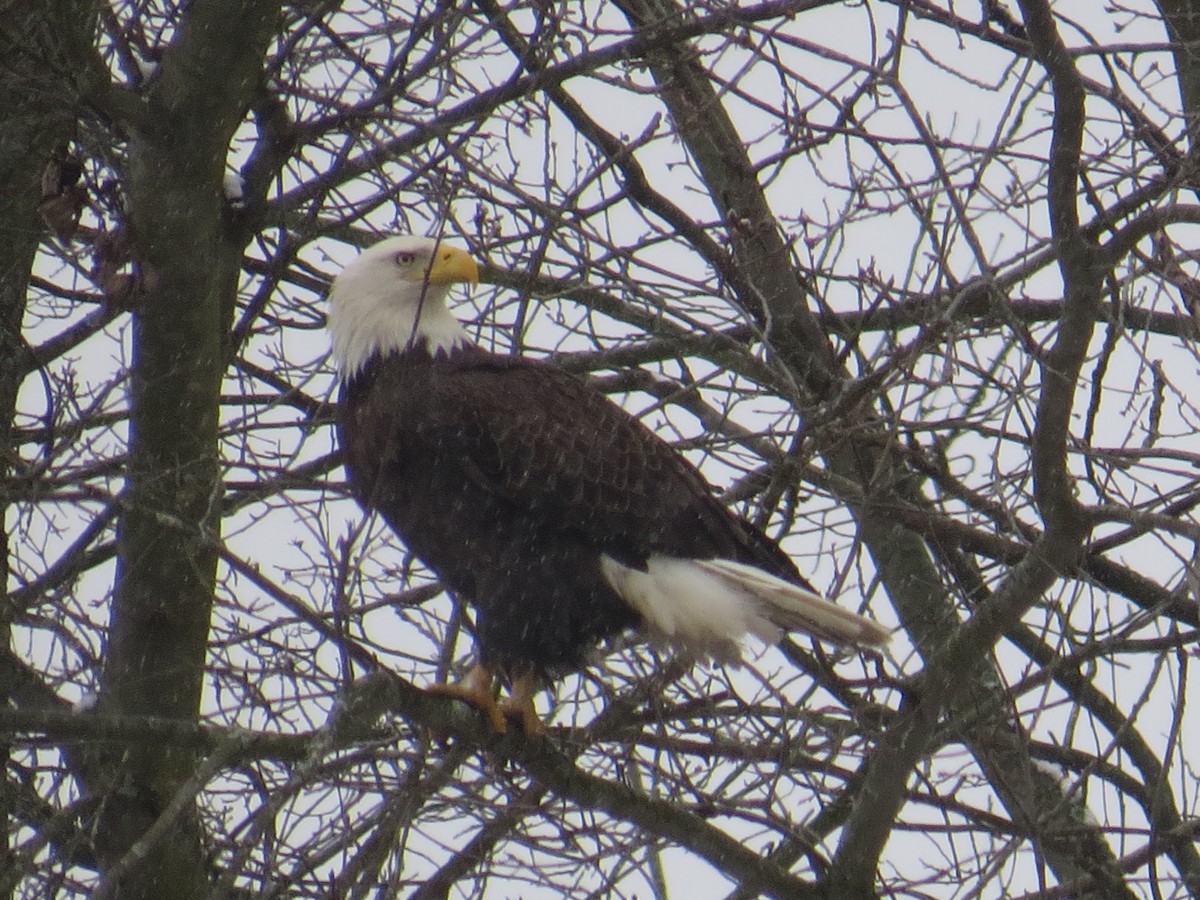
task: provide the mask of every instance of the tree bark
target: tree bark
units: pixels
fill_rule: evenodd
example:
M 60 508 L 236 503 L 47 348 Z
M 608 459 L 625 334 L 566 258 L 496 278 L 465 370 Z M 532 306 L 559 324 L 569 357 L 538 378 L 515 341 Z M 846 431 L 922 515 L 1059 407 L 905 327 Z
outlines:
M 140 112 L 124 121 L 130 132 L 127 179 L 129 244 L 134 268 L 134 317 L 127 480 L 118 527 L 118 557 L 101 706 L 108 712 L 193 720 L 199 711 L 217 563 L 222 487 L 218 463 L 219 396 L 242 246 L 228 237 L 223 221 L 226 155 L 233 132 L 242 123 L 259 82 L 263 56 L 277 23 L 278 2 L 199 0 L 188 8 L 141 103 Z M 197 766 L 194 751 L 149 742 L 129 747 L 112 765 L 112 781 L 98 832 L 101 867 L 108 874 L 101 890 L 126 898 L 206 897 L 208 876 L 200 827 L 190 796 L 173 802 Z M 162 816 L 176 816 L 171 838 L 149 853 L 139 839 Z

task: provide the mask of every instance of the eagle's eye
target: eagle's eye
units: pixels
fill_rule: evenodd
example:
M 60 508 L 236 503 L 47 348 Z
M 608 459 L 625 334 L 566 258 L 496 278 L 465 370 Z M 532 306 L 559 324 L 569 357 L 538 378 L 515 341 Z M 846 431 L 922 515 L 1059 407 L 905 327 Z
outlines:
M 395 256 L 395 263 L 401 268 L 408 268 L 413 264 L 416 258 L 416 253 L 405 251 L 400 251 Z

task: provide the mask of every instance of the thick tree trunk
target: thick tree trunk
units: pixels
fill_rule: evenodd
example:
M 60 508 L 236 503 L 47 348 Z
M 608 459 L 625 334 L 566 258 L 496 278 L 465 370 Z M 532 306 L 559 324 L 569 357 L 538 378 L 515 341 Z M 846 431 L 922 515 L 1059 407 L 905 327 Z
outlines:
M 197 716 L 202 691 L 207 637 L 215 584 L 222 490 L 217 441 L 220 390 L 241 246 L 227 237 L 223 224 L 225 159 L 232 134 L 245 117 L 276 22 L 278 3 L 204 0 L 191 5 L 163 56 L 138 121 L 131 122 L 128 166 L 129 236 L 135 270 L 128 471 L 118 531 L 118 560 L 103 690 L 104 711 L 183 719 Z M 106 888 L 125 898 L 200 897 L 207 895 L 207 873 L 200 830 L 187 781 L 197 764 L 192 751 L 149 743 L 128 748 L 115 763 L 99 850 Z M 149 849 L 141 838 L 152 823 L 170 818 L 170 838 Z

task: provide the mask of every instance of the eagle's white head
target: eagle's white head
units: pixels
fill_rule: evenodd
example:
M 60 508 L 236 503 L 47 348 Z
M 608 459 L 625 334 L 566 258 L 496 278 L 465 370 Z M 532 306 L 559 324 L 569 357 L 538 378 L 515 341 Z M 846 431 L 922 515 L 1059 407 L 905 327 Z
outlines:
M 343 269 L 334 281 L 329 296 L 328 327 L 331 335 L 333 359 L 342 379 L 353 377 L 375 356 L 401 352 L 422 344 L 432 354 L 447 352 L 470 341 L 468 336 L 446 307 L 446 297 L 453 283 L 478 283 L 478 267 L 473 258 L 462 249 L 432 239 L 414 236 L 395 236 L 375 244 Z

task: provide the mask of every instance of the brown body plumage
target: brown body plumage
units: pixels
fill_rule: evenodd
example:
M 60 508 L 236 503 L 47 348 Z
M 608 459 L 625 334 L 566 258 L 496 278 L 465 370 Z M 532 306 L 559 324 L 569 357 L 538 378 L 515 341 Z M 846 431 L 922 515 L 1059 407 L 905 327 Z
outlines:
M 346 463 L 358 497 L 366 507 L 379 510 L 415 554 L 441 576 L 449 589 L 478 610 L 477 635 L 482 662 L 510 673 L 530 669 L 543 676 L 577 667 L 599 640 L 642 623 L 642 618 L 616 592 L 601 570 L 602 556 L 643 571 L 652 556 L 739 561 L 804 586 L 791 560 L 755 528 L 715 501 L 699 473 L 637 420 L 575 378 L 549 366 L 466 347 L 435 356 L 416 346 L 412 352 L 375 360 L 342 388 L 339 422 Z M 732 645 L 702 648 L 726 658 L 735 652 Z

